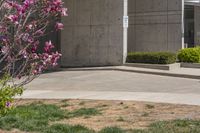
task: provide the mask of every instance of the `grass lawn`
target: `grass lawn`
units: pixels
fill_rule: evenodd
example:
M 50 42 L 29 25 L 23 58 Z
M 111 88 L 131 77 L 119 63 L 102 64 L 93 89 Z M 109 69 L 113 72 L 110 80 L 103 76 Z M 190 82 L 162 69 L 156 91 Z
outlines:
M 31 100 L 21 100 L 16 103 L 17 104 L 14 110 L 4 117 L 0 118 L 0 133 L 28 133 L 26 132 L 35 133 L 200 133 L 200 107 L 198 106 L 177 105 L 167 104 L 160 104 L 141 102 L 134 102 L 128 101 L 124 102 L 118 101 L 102 101 L 80 100 L 45 100 L 41 101 Z

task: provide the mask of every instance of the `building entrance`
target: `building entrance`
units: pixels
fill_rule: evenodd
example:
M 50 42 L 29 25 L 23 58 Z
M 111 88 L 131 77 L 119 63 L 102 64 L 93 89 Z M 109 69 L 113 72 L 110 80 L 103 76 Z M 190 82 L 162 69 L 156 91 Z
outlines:
M 185 33 L 184 35 L 186 47 L 193 47 L 195 46 L 194 42 L 195 43 L 194 39 L 195 35 L 193 34 L 195 34 L 194 29 L 194 6 L 192 5 L 185 5 L 185 11 L 184 15 L 185 13 L 184 18 L 185 16 L 184 20 L 185 18 L 184 22 L 185 26 L 184 24 L 185 29 Z

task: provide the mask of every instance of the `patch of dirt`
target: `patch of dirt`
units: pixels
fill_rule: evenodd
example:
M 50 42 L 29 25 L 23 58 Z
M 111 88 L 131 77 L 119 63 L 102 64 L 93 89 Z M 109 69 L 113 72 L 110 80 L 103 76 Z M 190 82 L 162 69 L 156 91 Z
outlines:
M 33 102 L 37 102 L 42 101 L 43 103 L 50 104 L 55 104 L 59 106 L 63 109 L 66 110 L 71 111 L 82 108 L 95 108 L 101 111 L 103 113 L 102 114 L 94 116 L 86 116 L 68 119 L 65 119 L 61 121 L 55 122 L 57 123 L 61 123 L 75 125 L 79 124 L 98 131 L 99 130 L 105 127 L 113 126 L 117 126 L 122 128 L 125 129 L 131 129 L 136 128 L 138 129 L 145 128 L 152 123 L 156 122 L 157 121 L 162 121 L 180 119 L 187 119 L 200 120 L 200 106 L 178 105 L 173 104 L 153 103 L 144 102 L 124 101 L 106 101 L 84 100 L 31 100 L 21 100 L 17 102 L 17 105 L 20 105 L 29 104 Z
M 27 132 L 23 132 L 16 129 L 11 131 L 6 131 L 0 130 L 0 133 L 29 133 Z

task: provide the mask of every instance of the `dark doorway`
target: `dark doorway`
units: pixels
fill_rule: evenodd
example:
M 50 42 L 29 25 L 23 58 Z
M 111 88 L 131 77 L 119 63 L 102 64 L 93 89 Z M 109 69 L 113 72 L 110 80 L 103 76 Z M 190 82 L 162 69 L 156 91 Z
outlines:
M 184 12 L 185 16 L 184 15 L 185 19 L 185 22 L 184 20 L 185 27 L 184 25 L 185 29 L 185 33 L 184 35 L 185 41 L 185 45 L 186 43 L 187 47 L 193 47 L 195 46 L 194 41 L 194 6 L 190 5 L 185 5 L 185 14 Z

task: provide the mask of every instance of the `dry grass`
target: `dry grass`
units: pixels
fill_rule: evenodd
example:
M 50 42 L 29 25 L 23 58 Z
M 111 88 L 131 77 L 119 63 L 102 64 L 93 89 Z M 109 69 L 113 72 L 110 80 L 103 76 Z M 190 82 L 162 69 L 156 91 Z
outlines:
M 145 128 L 151 124 L 158 121 L 165 121 L 179 119 L 187 119 L 200 120 L 200 106 L 179 105 L 169 104 L 161 104 L 144 102 L 124 101 L 103 101 L 81 100 L 28 100 L 21 100 L 17 102 L 17 105 L 23 105 L 28 104 L 34 102 L 41 102 L 48 104 L 55 104 L 59 106 L 64 110 L 73 111 L 82 108 L 94 108 L 100 110 L 101 114 L 93 116 L 84 116 L 61 120 L 55 123 L 60 123 L 74 125 L 80 124 L 89 128 L 89 129 L 93 129 L 97 131 L 105 127 L 112 126 L 116 126 L 125 129 L 141 129 Z

